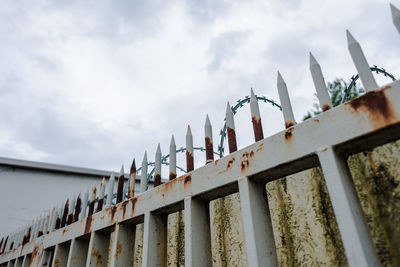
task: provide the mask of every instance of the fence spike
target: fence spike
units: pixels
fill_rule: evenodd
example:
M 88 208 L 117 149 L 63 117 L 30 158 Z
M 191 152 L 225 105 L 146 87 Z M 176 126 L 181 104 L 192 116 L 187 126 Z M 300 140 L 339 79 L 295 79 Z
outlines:
M 169 179 L 171 180 L 175 179 L 177 175 L 176 168 L 176 146 L 175 142 L 174 135 L 172 135 L 170 143 L 169 152 Z
M 123 201 L 123 196 L 124 178 L 124 168 L 123 164 L 122 164 L 120 172 L 118 179 L 117 194 L 116 204 L 117 203 L 119 203 Z
M 194 169 L 194 164 L 193 145 L 193 138 L 191 130 L 190 125 L 188 125 L 186 136 L 186 166 L 187 172 L 193 171 Z
M 332 108 L 332 103 L 326 86 L 325 79 L 324 79 L 320 65 L 315 58 L 311 52 L 309 53 L 310 61 L 310 70 L 315 88 L 317 93 L 317 97 L 319 101 L 321 109 L 324 112 Z
M 146 150 L 142 161 L 141 174 L 140 191 L 141 193 L 146 191 L 148 186 L 147 173 L 148 167 L 147 156 L 147 152 Z
M 51 222 L 50 231 L 54 231 L 55 229 L 58 217 L 59 210 L 59 206 L 57 205 L 58 206 L 54 207 L 54 215 Z
M 81 197 L 81 193 L 79 193 L 77 198 L 76 200 L 75 211 L 73 219 L 73 222 L 75 222 L 79 220 L 79 214 L 81 211 L 81 203 L 82 205 Z
M 38 226 L 39 224 L 38 230 L 37 237 L 39 237 L 43 235 L 43 227 L 45 218 L 44 217 L 42 213 L 40 216 L 39 222 Z M 13 243 L 15 242 L 15 236 L 14 234 Z
M 95 199 L 96 201 L 97 188 L 95 184 L 92 188 L 90 199 L 89 207 L 88 216 L 90 216 L 94 213 Z
M 75 194 L 71 200 L 70 208 L 70 212 L 68 216 L 67 223 L 67 225 L 70 225 L 73 221 L 74 212 L 75 204 Z
M 392 17 L 392 18 L 394 25 L 399 33 L 400 33 L 400 10 L 395 6 L 391 3 L 390 4 L 391 11 Z
M 113 171 L 110 176 L 109 181 L 107 195 L 107 199 L 106 206 L 111 206 L 112 204 L 113 193 L 114 191 L 115 175 Z
M 69 199 L 67 199 L 67 200 L 64 207 L 63 214 L 61 222 L 60 228 L 62 228 L 66 225 L 68 213 L 69 211 Z
M 106 182 L 105 178 L 104 176 L 100 185 L 98 201 L 97 206 L 96 212 L 98 212 L 102 210 L 103 209 L 104 201 L 105 190 Z
M 226 113 L 226 130 L 228 138 L 229 153 L 233 153 L 233 152 L 237 151 L 237 146 L 236 137 L 234 120 L 233 113 L 232 109 L 229 103 L 230 102 L 227 102 Z
M 212 126 L 210 122 L 208 114 L 207 113 L 206 117 L 204 129 L 205 129 L 205 140 L 206 158 L 206 164 L 207 164 L 213 161 L 214 159 L 213 142 L 212 133 Z
M 255 140 L 256 142 L 260 140 L 264 139 L 262 126 L 260 114 L 259 107 L 256 96 L 255 95 L 253 89 L 251 89 L 250 103 L 250 107 L 252 119 L 253 128 Z
M 279 71 L 277 73 L 277 84 L 278 92 L 282 108 L 282 110 L 285 122 L 285 128 L 288 128 L 296 124 L 289 96 L 286 84 L 281 75 Z
M 156 187 L 160 185 L 161 183 L 161 152 L 160 143 L 158 143 L 158 144 L 155 156 L 155 165 L 154 182 L 154 187 Z
M 365 56 L 359 43 L 347 29 L 346 31 L 348 46 L 348 48 L 354 64 L 360 77 L 362 83 L 364 88 L 367 92 L 378 88 L 376 81 L 370 69 L 369 65 Z
M 86 217 L 86 213 L 88 204 L 89 194 L 89 189 L 88 187 L 84 193 L 82 201 L 82 209 L 80 214 L 80 218 L 78 219 L 82 219 Z
M 135 190 L 136 174 L 136 168 L 135 159 L 133 159 L 130 170 L 129 182 L 128 193 L 128 198 L 130 198 L 134 197 Z

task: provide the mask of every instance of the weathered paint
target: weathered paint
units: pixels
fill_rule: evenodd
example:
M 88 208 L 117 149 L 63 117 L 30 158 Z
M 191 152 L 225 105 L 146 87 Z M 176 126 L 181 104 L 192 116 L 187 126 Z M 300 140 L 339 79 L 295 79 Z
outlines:
M 124 169 L 123 165 L 122 165 L 118 179 L 117 194 L 116 203 L 119 203 L 123 201 L 123 196 L 124 178 Z
M 264 139 L 263 132 L 260 115 L 259 106 L 255 95 L 252 88 L 251 88 L 250 105 L 251 113 L 253 129 L 255 140 L 256 142 L 260 140 Z
M 130 170 L 129 183 L 128 194 L 128 198 L 130 198 L 134 197 L 135 188 L 136 174 L 136 168 L 135 159 L 133 159 Z

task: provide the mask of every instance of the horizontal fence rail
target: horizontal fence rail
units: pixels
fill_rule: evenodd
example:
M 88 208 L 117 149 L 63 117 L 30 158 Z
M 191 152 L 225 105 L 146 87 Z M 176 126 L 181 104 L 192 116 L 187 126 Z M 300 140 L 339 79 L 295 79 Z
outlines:
M 379 262 L 346 162 L 347 156 L 396 140 L 400 138 L 400 81 L 382 87 L 378 86 L 358 41 L 347 31 L 348 48 L 366 93 L 333 109 L 320 65 L 310 52 L 310 70 L 323 113 L 296 125 L 292 109 L 287 86 L 282 74 L 277 72 L 277 85 L 285 130 L 264 139 L 258 100 L 252 89 L 249 100 L 255 143 L 242 149 L 237 148 L 235 126 L 232 107 L 228 103 L 226 111 L 226 132 L 230 155 L 215 160 L 212 127 L 208 115 L 206 116 L 204 142 L 206 161 L 204 166 L 194 169 L 193 136 L 189 125 L 186 134 L 186 173 L 177 178 L 175 139 L 172 135 L 169 151 L 169 181 L 164 183 L 161 179 L 161 164 L 165 161 L 158 143 L 154 165 L 154 188 L 148 189 L 148 161 L 146 152 L 142 160 L 140 193 L 135 196 L 136 164 L 134 159 L 130 169 L 128 183 L 124 183 L 124 166 L 116 178 L 114 174 L 89 190 L 81 193 L 33 221 L 30 225 L 2 238 L 0 242 L 0 266 L 133 266 L 132 254 L 136 232 L 135 225 L 143 224 L 143 242 L 142 261 L 144 266 L 162 266 L 166 265 L 167 233 L 167 215 L 184 209 L 185 266 L 211 266 L 210 216 L 209 201 L 238 192 L 243 220 L 248 266 L 277 266 L 278 263 L 269 207 L 265 197 L 265 183 L 320 165 L 324 175 L 349 266 L 378 266 Z M 400 11 L 391 4 L 392 17 L 395 27 L 400 33 Z

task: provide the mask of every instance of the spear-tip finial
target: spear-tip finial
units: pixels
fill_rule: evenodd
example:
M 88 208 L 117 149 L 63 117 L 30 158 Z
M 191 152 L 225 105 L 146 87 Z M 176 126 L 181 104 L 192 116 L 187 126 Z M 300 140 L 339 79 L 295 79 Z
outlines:
M 133 158 L 133 159 L 130 170 L 130 174 L 136 173 L 136 169 L 135 158 Z
M 359 43 L 358 42 L 350 32 L 347 28 L 346 32 L 347 40 L 349 46 L 353 44 Z
M 254 93 L 253 88 L 251 88 L 251 92 L 250 101 L 257 101 L 256 97 Z
M 316 65 L 320 65 L 319 64 L 311 52 L 309 52 L 309 60 L 310 60 L 309 62 L 310 66 Z
M 174 136 L 172 133 L 170 144 L 170 146 L 176 146 Z
M 285 82 L 282 77 L 282 76 L 278 70 L 277 73 L 277 84 L 285 84 Z
M 191 136 L 192 134 L 190 125 L 188 125 L 187 130 L 186 136 Z

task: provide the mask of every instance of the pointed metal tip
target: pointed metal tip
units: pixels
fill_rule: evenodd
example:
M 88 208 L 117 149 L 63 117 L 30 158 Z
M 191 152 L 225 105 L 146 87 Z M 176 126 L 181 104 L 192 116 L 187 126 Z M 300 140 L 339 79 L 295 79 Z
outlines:
M 231 109 L 229 101 L 227 103 L 226 109 L 226 113 L 228 113 L 232 112 L 232 109 Z
M 358 43 L 357 41 L 354 37 L 350 32 L 347 28 L 346 33 L 348 45 L 355 44 L 353 43 Z
M 394 18 L 400 16 L 400 10 L 395 6 L 391 3 L 390 2 L 390 6 L 393 19 Z
M 207 113 L 206 118 L 205 125 L 211 125 L 208 114 Z
M 143 158 L 143 161 L 147 161 L 147 152 L 146 150 Z
M 170 146 L 175 146 L 175 141 L 174 136 L 172 133 L 170 144 Z
M 279 71 L 277 71 L 277 84 L 284 83 L 285 83 L 285 82 L 282 77 Z
M 161 149 L 160 144 L 159 142 L 157 148 L 156 153 L 161 153 Z
M 192 135 L 190 125 L 188 125 L 186 136 Z
M 123 175 L 124 173 L 124 165 L 122 164 L 120 171 L 120 175 Z
M 310 66 L 316 65 L 320 65 L 319 64 L 311 52 L 309 52 L 309 60 L 310 60 L 309 62 Z
M 251 102 L 253 100 L 254 101 L 255 100 L 256 102 L 256 97 L 252 88 L 251 89 L 251 93 L 250 98 Z

